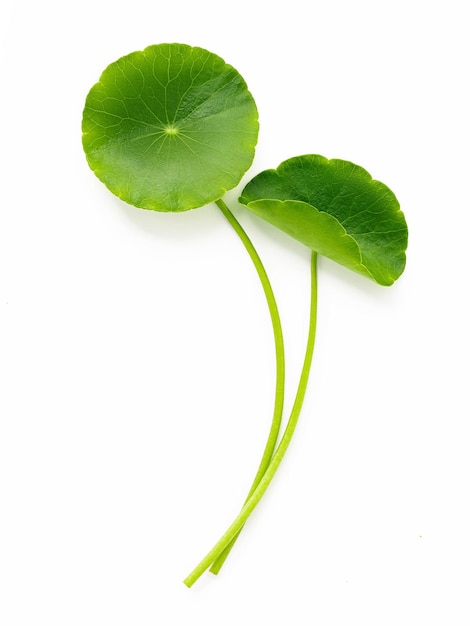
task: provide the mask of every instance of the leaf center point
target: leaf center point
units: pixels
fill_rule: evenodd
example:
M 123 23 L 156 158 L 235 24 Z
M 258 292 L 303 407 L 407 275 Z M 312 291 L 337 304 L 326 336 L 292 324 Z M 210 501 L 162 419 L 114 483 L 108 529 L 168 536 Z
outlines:
M 164 126 L 164 131 L 166 135 L 174 136 L 179 134 L 179 130 L 177 127 L 172 124 L 168 124 Z

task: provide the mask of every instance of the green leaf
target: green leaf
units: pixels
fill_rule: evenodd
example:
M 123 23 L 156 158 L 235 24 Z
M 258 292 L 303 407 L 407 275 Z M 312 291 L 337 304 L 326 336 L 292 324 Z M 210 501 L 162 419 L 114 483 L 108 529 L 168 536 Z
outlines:
M 237 71 L 216 55 L 204 49 L 181 44 L 158 44 L 125 56 L 108 66 L 87 96 L 82 121 L 83 146 L 90 166 L 100 180 L 115 194 L 125 201 L 138 207 L 162 211 L 182 211 L 202 206 L 222 197 L 227 190 L 236 186 L 253 161 L 259 126 L 257 108 L 244 80 Z
M 350 162 L 336 159 L 330 160 L 318 155 L 305 155 L 286 160 L 275 170 L 266 170 L 255 177 L 243 190 L 240 201 L 251 211 L 314 250 L 347 267 L 374 280 L 381 285 L 391 285 L 404 271 L 408 232 L 404 216 L 393 192 L 381 182 L 374 180 L 366 170 Z

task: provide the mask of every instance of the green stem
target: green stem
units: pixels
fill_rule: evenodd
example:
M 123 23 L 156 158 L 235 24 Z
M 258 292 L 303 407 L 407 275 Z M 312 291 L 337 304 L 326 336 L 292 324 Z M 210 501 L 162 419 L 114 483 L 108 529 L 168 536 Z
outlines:
M 239 237 L 252 260 L 262 284 L 269 310 L 274 336 L 276 363 L 276 380 L 274 410 L 270 430 L 263 454 L 255 477 L 248 494 L 247 499 L 252 495 L 270 463 L 278 438 L 281 425 L 284 400 L 285 378 L 285 358 L 283 336 L 280 317 L 274 294 L 267 274 L 259 256 L 247 234 L 226 205 L 222 200 L 218 200 L 216 204 L 224 215 Z M 221 568 L 242 529 L 238 532 L 210 568 L 212 573 L 217 574 Z
M 311 262 L 311 297 L 309 329 L 306 350 L 298 387 L 291 414 L 284 433 L 268 467 L 254 491 L 248 499 L 239 514 L 227 530 L 215 545 L 183 582 L 190 588 L 211 565 L 242 528 L 249 516 L 261 499 L 273 478 L 283 458 L 291 440 L 297 424 L 306 391 L 314 348 L 316 329 L 317 305 L 316 252 L 312 251 Z

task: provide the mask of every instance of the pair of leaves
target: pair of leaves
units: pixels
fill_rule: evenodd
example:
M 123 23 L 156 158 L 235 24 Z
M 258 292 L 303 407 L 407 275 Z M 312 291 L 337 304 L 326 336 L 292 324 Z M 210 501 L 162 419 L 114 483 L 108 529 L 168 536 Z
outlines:
M 113 193 L 134 206 L 161 211 L 183 211 L 199 207 L 221 198 L 227 190 L 235 187 L 252 164 L 258 135 L 258 115 L 255 102 L 240 74 L 216 55 L 203 49 L 180 44 L 159 44 L 125 56 L 108 66 L 88 94 L 83 115 L 83 144 L 89 165 L 98 177 Z M 385 185 L 375 180 L 362 168 L 347 161 L 327 159 L 318 155 L 305 155 L 287 160 L 276 170 L 268 170 L 257 175 L 243 190 L 240 201 L 249 210 L 314 250 L 382 285 L 391 285 L 404 270 L 408 228 L 396 197 Z

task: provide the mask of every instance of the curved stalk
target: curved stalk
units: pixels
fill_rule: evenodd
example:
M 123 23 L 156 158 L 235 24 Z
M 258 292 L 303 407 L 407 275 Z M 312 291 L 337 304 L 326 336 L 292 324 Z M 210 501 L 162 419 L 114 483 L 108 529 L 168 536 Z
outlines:
M 284 401 L 285 379 L 285 357 L 282 327 L 276 300 L 268 276 L 257 252 L 248 236 L 222 199 L 215 203 L 238 235 L 254 264 L 263 288 L 268 306 L 271 319 L 274 337 L 276 362 L 276 380 L 274 410 L 270 429 L 264 451 L 256 474 L 247 496 L 246 502 L 253 493 L 269 465 L 275 449 L 281 425 Z M 241 531 L 241 528 L 210 568 L 212 573 L 217 574 L 220 570 Z
M 239 532 L 254 509 L 261 499 L 272 480 L 283 458 L 291 440 L 297 424 L 306 391 L 314 349 L 316 329 L 317 305 L 316 252 L 312 251 L 311 262 L 311 296 L 309 329 L 306 350 L 298 387 L 291 414 L 282 438 L 274 454 L 270 463 L 256 488 L 246 502 L 239 514 L 216 544 L 187 577 L 183 582 L 190 588 L 198 579 L 211 565 Z

